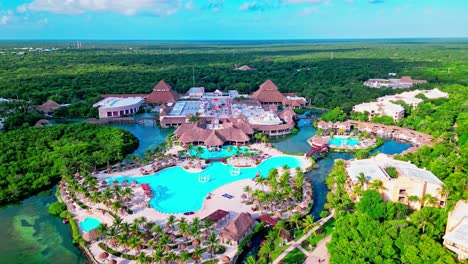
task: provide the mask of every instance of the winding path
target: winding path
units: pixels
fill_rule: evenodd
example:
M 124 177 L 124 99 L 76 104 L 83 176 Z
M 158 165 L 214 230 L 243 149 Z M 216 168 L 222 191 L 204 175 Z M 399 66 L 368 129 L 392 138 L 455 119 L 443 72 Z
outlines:
M 289 242 L 290 246 L 277 257 L 272 263 L 274 264 L 278 264 L 285 256 L 296 248 L 298 248 L 302 251 L 309 257 L 311 254 L 303 249 L 301 245 L 302 242 L 304 241 L 317 230 L 334 216 L 334 208 L 330 215 L 325 218 L 322 219 L 317 222 L 318 225 L 313 229 L 306 234 L 301 237 L 298 241 L 294 241 L 294 240 Z

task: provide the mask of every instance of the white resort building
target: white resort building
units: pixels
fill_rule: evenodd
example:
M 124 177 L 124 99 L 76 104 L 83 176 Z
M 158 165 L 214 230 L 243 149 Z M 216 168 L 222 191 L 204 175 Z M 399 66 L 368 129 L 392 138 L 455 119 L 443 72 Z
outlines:
M 380 116 L 384 115 L 389 116 L 393 118 L 395 122 L 404 117 L 405 112 L 404 108 L 400 105 L 395 103 L 398 101 L 402 101 L 406 104 L 414 108 L 418 107 L 423 101 L 422 99 L 415 97 L 421 94 L 425 96 L 426 98 L 431 99 L 447 98 L 449 97 L 448 93 L 443 92 L 436 88 L 431 90 L 419 90 L 404 92 L 399 94 L 380 97 L 376 99 L 377 102 L 364 103 L 353 106 L 353 111 L 362 113 L 369 112 L 369 119 L 375 116 Z
M 404 76 L 399 79 L 370 79 L 365 82 L 364 81 L 364 85 L 372 88 L 391 88 L 395 89 L 400 88 L 409 88 L 413 86 L 415 84 L 422 84 L 428 82 L 425 80 L 414 80 L 409 76 Z
M 363 189 L 368 189 L 372 181 L 377 180 L 381 181 L 384 189 L 380 190 L 384 200 L 388 201 L 405 203 L 412 209 L 418 210 L 423 206 L 428 206 L 430 202 L 425 200 L 429 195 L 434 198 L 432 206 L 445 207 L 447 197 L 447 193 L 442 193 L 443 182 L 431 172 L 425 169 L 421 169 L 409 162 L 396 160 L 384 154 L 380 154 L 369 159 L 346 161 L 346 170 L 348 178 L 347 183 L 347 190 L 351 193 L 354 187 L 359 184 L 363 184 Z M 392 178 L 387 171 L 390 166 L 398 173 L 397 178 Z M 362 172 L 366 179 L 366 183 L 360 182 L 359 177 Z M 413 201 L 414 196 L 418 198 L 418 201 Z
M 404 117 L 405 110 L 402 106 L 389 102 L 371 102 L 367 103 L 363 103 L 358 105 L 353 106 L 353 111 L 362 113 L 369 112 L 369 119 L 375 116 L 383 116 L 383 115 L 392 117 L 395 122 L 399 120 Z
M 99 118 L 108 118 L 117 117 L 136 114 L 144 102 L 144 97 L 128 97 L 124 98 L 114 97 L 108 97 L 93 105 L 93 107 L 98 107 L 99 114 Z
M 444 241 L 443 245 L 458 255 L 458 259 L 463 260 L 468 259 L 468 201 L 459 200 L 454 209 L 449 213 L 447 223 L 445 235 L 443 237 Z

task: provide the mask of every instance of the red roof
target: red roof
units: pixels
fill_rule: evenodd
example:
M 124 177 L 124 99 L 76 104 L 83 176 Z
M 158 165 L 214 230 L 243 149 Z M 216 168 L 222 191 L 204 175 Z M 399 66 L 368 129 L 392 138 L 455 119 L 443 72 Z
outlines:
M 261 84 L 259 89 L 255 92 L 253 93 L 251 97 L 256 99 L 262 103 L 281 103 L 286 99 L 284 95 L 280 93 L 278 87 L 270 80 L 268 80 Z
M 152 103 L 156 104 L 165 103 L 172 103 L 176 102 L 179 96 L 176 92 L 172 90 L 171 86 L 167 84 L 164 80 L 161 80 L 153 89 L 153 91 L 148 95 L 147 95 L 145 99 L 146 103 Z
M 276 225 L 278 221 L 272 218 L 271 216 L 267 215 L 261 215 L 258 219 L 258 220 L 267 224 L 267 225 L 274 226 Z
M 215 223 L 222 219 L 228 215 L 230 213 L 224 210 L 219 209 L 217 210 L 206 217 L 202 220 L 204 221 L 208 220 Z

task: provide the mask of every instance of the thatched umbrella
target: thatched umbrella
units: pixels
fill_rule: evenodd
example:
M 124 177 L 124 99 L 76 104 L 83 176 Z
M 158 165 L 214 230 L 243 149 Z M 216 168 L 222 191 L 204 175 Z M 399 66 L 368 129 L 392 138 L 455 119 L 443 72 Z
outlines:
M 226 256 L 223 256 L 221 259 L 222 262 L 226 264 L 231 262 L 231 261 L 230 257 Z
M 103 252 L 99 254 L 98 257 L 101 261 L 102 260 L 106 259 L 109 255 L 107 252 Z
M 184 243 L 182 243 L 178 245 L 178 248 L 181 250 L 185 250 L 187 247 L 188 246 Z
M 254 204 L 257 205 L 261 204 L 260 203 L 258 199 L 256 199 L 255 201 L 254 199 Z
M 107 186 L 107 182 L 103 180 L 102 182 L 101 180 L 101 185 L 103 186 Z
M 171 231 L 171 228 L 170 227 L 166 225 L 167 226 L 164 226 L 163 230 L 166 234 L 167 233 Z
M 247 197 L 247 195 L 246 194 L 242 194 L 241 197 L 244 201 Z
M 136 185 L 137 187 L 138 183 L 136 180 L 133 180 L 131 184 L 131 185 L 135 187 Z
M 170 242 L 171 241 L 175 241 L 176 240 L 176 236 L 173 234 L 172 233 L 169 237 Z
M 287 213 L 288 216 L 290 216 L 294 213 L 290 210 L 288 210 Z
M 192 246 L 196 247 L 200 246 L 201 243 L 200 242 L 198 239 L 195 239 L 194 241 L 193 239 Z
M 83 235 L 83 239 L 88 242 L 90 242 L 94 240 L 98 237 L 97 230 L 95 229 L 90 230 L 89 232 L 85 232 Z
M 110 239 L 108 243 L 109 243 L 110 246 L 115 247 L 118 245 L 118 242 L 116 238 L 111 238 L 113 239 Z
M 304 201 L 305 202 L 303 202 L 299 205 L 303 208 L 307 208 L 309 205 L 309 203 Z
M 117 180 L 113 180 L 113 184 L 118 184 L 118 181 Z
M 108 264 L 117 264 L 117 261 L 114 259 L 112 259 L 108 261 Z
M 302 211 L 302 207 L 298 205 L 298 206 L 295 207 L 295 210 L 299 212 L 300 211 Z
M 273 215 L 277 218 L 281 218 L 282 215 L 281 212 L 278 211 Z
M 256 174 L 257 177 L 260 177 L 261 176 L 261 172 L 259 171 L 257 171 Z

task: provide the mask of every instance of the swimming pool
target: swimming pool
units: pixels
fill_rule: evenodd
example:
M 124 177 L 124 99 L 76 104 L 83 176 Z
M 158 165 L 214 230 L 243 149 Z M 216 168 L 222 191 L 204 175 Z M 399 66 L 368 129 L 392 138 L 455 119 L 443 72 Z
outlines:
M 95 218 L 91 217 L 86 217 L 82 222 L 81 220 L 80 225 L 81 229 L 85 232 L 88 232 L 93 229 L 97 228 L 101 223 L 101 221 Z
M 256 153 L 254 152 L 250 152 L 248 147 L 242 146 L 238 147 L 234 146 L 224 146 L 218 151 L 211 151 L 206 148 L 207 147 L 201 146 L 194 146 L 189 152 L 190 155 L 199 157 L 203 159 L 225 158 L 228 158 L 234 155 L 239 154 Z M 200 148 L 204 151 L 201 153 L 197 153 L 198 148 Z
M 336 136 L 332 138 L 329 138 L 328 143 L 330 145 L 342 146 L 343 145 L 354 146 L 359 144 L 360 142 L 359 140 L 355 138 L 351 138 L 343 136 L 341 137 Z
M 131 181 L 136 180 L 139 184 L 144 183 L 148 183 L 153 191 L 154 195 L 149 204 L 159 212 L 174 214 L 201 210 L 205 197 L 212 191 L 222 186 L 238 180 L 253 179 L 259 170 L 262 176 L 266 176 L 271 169 L 286 165 L 292 168 L 300 167 L 301 163 L 298 158 L 291 156 L 280 156 L 270 158 L 264 161 L 256 167 L 244 168 L 240 168 L 240 174 L 236 176 L 231 176 L 230 171 L 233 165 L 228 165 L 218 162 L 213 163 L 200 173 L 191 173 L 178 166 L 165 169 L 155 174 L 136 178 L 122 177 L 111 177 L 106 179 L 110 184 L 114 179 L 121 183 L 125 180 Z M 209 176 L 209 181 L 205 182 L 199 182 L 199 176 Z

